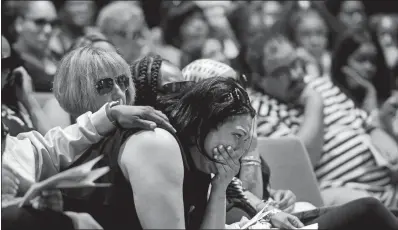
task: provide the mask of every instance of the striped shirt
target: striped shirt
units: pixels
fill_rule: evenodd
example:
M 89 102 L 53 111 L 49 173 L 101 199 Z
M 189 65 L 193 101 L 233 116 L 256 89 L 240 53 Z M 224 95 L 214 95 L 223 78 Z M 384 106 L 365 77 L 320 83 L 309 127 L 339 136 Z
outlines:
M 355 107 L 353 101 L 347 97 L 344 93 L 327 78 L 316 78 L 306 77 L 305 80 L 307 84 L 320 93 L 323 98 L 324 104 L 324 126 L 325 126 L 323 150 L 320 160 L 315 167 L 315 173 L 322 189 L 334 187 L 346 187 L 364 190 L 373 196 L 377 198 L 387 206 L 392 207 L 398 207 L 397 190 L 397 185 L 392 185 L 388 168 L 378 166 L 375 159 L 372 151 L 378 151 L 372 146 L 370 137 L 366 132 L 366 127 L 371 126 L 366 112 Z M 303 120 L 303 109 L 298 107 L 287 105 L 267 95 L 249 90 L 249 94 L 253 106 L 256 110 L 258 115 L 257 120 L 257 132 L 259 136 L 274 137 L 293 135 L 299 131 L 300 125 Z

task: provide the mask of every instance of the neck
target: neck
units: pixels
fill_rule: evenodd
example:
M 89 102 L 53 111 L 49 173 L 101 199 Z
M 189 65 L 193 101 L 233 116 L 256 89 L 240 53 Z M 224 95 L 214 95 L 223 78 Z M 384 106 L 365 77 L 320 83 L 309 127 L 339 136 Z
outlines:
M 44 59 L 45 55 L 46 57 L 45 51 L 36 49 L 32 47 L 30 47 L 24 42 L 20 39 L 18 39 L 16 43 L 13 46 L 16 51 L 21 55 L 25 54 L 26 55 L 32 56 L 40 60 Z

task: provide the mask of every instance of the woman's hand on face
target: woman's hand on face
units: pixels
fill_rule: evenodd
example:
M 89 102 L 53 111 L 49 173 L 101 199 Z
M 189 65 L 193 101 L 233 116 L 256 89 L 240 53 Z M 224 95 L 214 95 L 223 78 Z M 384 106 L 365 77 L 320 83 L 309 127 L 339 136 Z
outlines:
M 213 149 L 213 158 L 220 163 L 215 162 L 215 165 L 217 169 L 217 172 L 212 181 L 212 185 L 216 187 L 216 186 L 220 186 L 224 189 L 225 187 L 225 191 L 234 176 L 238 174 L 240 169 L 240 163 L 237 159 L 235 160 L 230 156 L 234 156 L 234 151 L 232 147 L 231 146 L 225 147 L 221 145 Z
M 160 111 L 153 108 L 149 106 L 138 106 L 122 105 L 118 105 L 111 108 L 110 114 L 117 122 L 122 128 L 140 128 L 154 130 L 159 124 L 159 126 L 168 130 L 175 134 L 176 131 L 169 122 L 167 116 Z
M 299 228 L 304 227 L 304 225 L 297 217 L 287 213 L 283 212 L 281 212 L 274 214 L 271 218 L 271 222 L 273 226 L 279 229 L 295 229 Z
M 60 190 L 47 190 L 42 192 L 40 196 L 36 199 L 32 200 L 32 207 L 36 209 L 41 210 L 49 209 L 53 211 L 60 212 L 64 211 L 63 210 L 63 201 L 62 194 Z
M 367 90 L 371 90 L 375 91 L 374 87 L 370 81 L 366 79 L 368 78 L 367 77 L 365 73 L 359 69 L 348 66 L 344 66 L 343 68 L 342 66 L 342 72 L 346 75 L 348 79 L 346 79 L 354 84 L 364 88 Z

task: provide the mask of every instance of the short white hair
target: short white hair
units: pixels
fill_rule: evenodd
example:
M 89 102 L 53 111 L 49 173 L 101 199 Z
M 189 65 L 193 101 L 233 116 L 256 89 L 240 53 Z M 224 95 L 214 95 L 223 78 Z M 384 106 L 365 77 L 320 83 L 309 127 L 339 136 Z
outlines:
M 140 6 L 134 1 L 116 1 L 110 3 L 104 7 L 102 9 L 99 13 L 96 24 L 99 29 L 106 35 L 112 34 L 116 32 L 122 31 L 126 24 L 130 22 L 133 16 L 141 18 L 143 17 L 143 12 Z

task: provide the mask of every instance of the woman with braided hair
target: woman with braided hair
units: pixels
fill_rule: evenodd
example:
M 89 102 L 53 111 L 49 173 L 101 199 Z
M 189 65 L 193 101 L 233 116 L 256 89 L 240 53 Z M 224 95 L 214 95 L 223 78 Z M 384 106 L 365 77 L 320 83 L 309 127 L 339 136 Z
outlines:
M 141 75 L 134 76 L 138 89 L 137 94 L 142 93 L 140 84 L 147 85 L 146 81 L 139 79 L 147 74 L 163 80 L 150 83 L 150 97 L 138 95 L 138 100 L 157 98 L 157 103 L 177 129 L 175 134 L 159 127 L 152 130 L 134 129 L 127 130 L 119 128 L 107 138 L 87 150 L 71 167 L 78 165 L 100 155 L 104 155 L 97 167 L 108 165 L 111 171 L 105 176 L 99 179 L 97 183 L 113 183 L 109 189 L 80 189 L 64 191 L 65 210 L 90 213 L 104 229 L 126 228 L 137 229 L 158 229 L 162 228 L 181 229 L 221 229 L 225 227 L 225 211 L 226 189 L 233 176 L 237 174 L 240 166 L 239 161 L 251 145 L 254 111 L 249 102 L 247 92 L 234 81 L 229 79 L 209 79 L 178 92 L 179 84 L 166 83 L 172 78 L 173 67 L 164 61 L 153 61 L 160 58 L 151 56 L 143 59 L 134 69 Z M 71 52 L 64 57 L 55 80 L 55 93 L 62 107 L 74 114 L 86 110 L 96 110 L 100 101 L 119 100 L 123 102 L 129 101 L 121 94 L 127 87 L 134 94 L 136 89 L 123 76 L 131 77 L 131 72 L 119 56 L 113 53 L 85 46 Z M 78 81 L 80 91 L 76 91 L 73 86 L 62 84 L 65 79 L 71 81 L 80 74 L 71 77 L 70 66 L 79 73 L 84 70 L 89 72 L 89 82 Z M 155 85 L 160 85 L 163 93 L 175 91 L 175 95 L 151 96 L 157 90 Z M 111 108 L 115 102 L 106 103 L 106 108 Z M 210 183 L 212 185 L 209 197 L 208 192 Z M 77 95 L 68 95 L 73 90 Z M 77 98 L 84 98 L 86 104 Z M 158 75 L 151 73 L 157 71 Z M 212 179 L 210 173 L 215 175 Z

